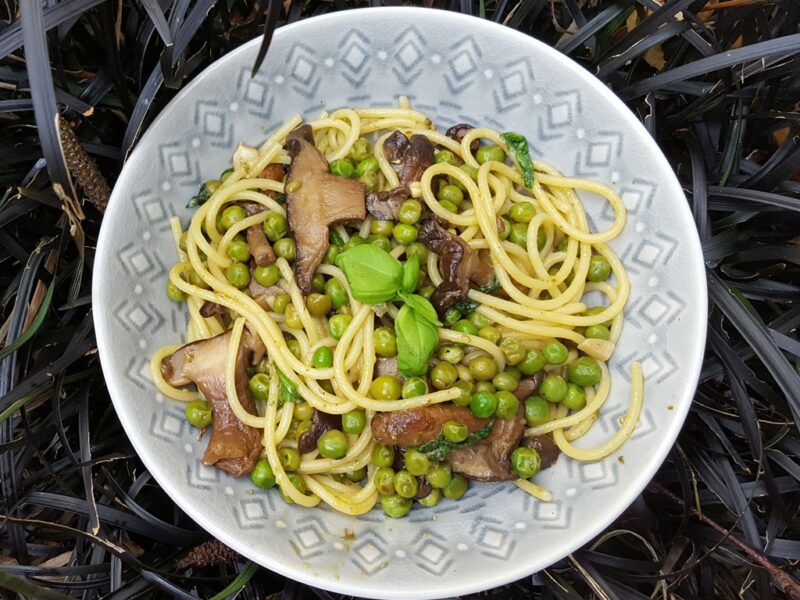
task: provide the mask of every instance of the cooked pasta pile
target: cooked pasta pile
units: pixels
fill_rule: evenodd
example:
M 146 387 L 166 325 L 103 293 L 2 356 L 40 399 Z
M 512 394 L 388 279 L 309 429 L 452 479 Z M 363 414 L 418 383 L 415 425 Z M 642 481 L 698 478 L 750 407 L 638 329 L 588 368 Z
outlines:
M 483 127 L 469 128 L 455 139 L 436 130 L 431 120 L 402 99 L 398 108 L 339 109 L 310 122 L 315 147 L 329 160 L 331 172 L 364 184 L 367 193 L 403 189 L 398 166 L 383 149 L 393 132 L 426 138 L 436 150 L 435 161 L 407 186 L 407 199 L 397 220 L 381 220 L 367 214 L 361 222 L 331 226 L 331 245 L 313 278 L 314 292 L 305 294 L 297 282 L 295 234 L 283 218 L 299 183 L 262 176 L 269 165 L 292 165 L 286 138 L 303 123 L 298 115 L 285 123 L 258 149 L 239 147 L 231 170 L 204 188 L 207 196 L 185 229 L 177 218 L 171 221 L 178 261 L 169 272 L 169 296 L 188 304 L 187 344 L 227 334 L 219 381 L 232 414 L 260 436 L 259 454 L 249 473 L 259 487 L 277 486 L 286 501 L 309 507 L 323 502 L 346 514 L 364 514 L 380 501 L 390 517 L 406 514 L 414 496 L 425 506 L 463 495 L 467 485 L 457 462 L 422 442 L 405 449 L 405 465 L 396 465 L 400 450 L 376 441 L 376 415 L 438 405 L 470 408 L 478 423 L 465 434 L 464 423 L 450 418 L 436 435 L 443 448 L 464 448 L 470 442 L 478 444 L 504 420 L 525 419 L 523 440 L 546 437 L 569 459 L 597 461 L 615 452 L 629 438 L 643 408 L 642 368 L 633 362 L 630 406 L 617 433 L 595 448 L 578 448 L 573 443 L 591 429 L 610 393 L 612 381 L 606 365 L 621 334 L 630 285 L 626 270 L 607 244 L 623 231 L 627 215 L 618 194 L 602 183 L 567 177 L 540 159 L 526 172 L 527 145 L 520 154 L 519 139 Z M 494 271 L 492 285 L 470 285 L 461 301 L 423 319 L 433 293 L 454 275 L 441 256 L 417 240 L 423 221 L 455 237 Z M 355 298 L 352 273 L 371 265 L 353 267 L 342 257 L 364 245 L 377 246 L 403 266 L 419 261 L 419 273 L 406 291 L 420 301 L 393 299 L 369 303 Z M 165 396 L 192 405 L 197 425 L 211 425 L 209 399 L 190 387 L 169 383 L 163 367 L 181 346 L 160 348 L 152 357 L 151 370 L 156 387 Z M 398 314 L 411 302 L 416 326 L 432 328 L 435 347 L 423 358 L 425 373 L 409 376 L 402 373 L 410 338 L 397 324 Z M 541 466 L 541 451 L 522 445 L 506 455 L 517 486 L 543 501 L 552 495 L 529 480 Z M 264 227 L 277 255 L 273 265 L 259 271 L 242 244 L 249 227 Z M 598 196 L 613 209 L 614 221 L 606 231 L 591 232 L 578 190 Z M 317 423 L 314 412 L 343 416 L 342 426 L 323 433 L 317 448 L 300 454 L 297 439 Z M 237 381 L 244 346 L 256 348 L 257 363 L 247 365 L 249 381 Z M 273 295 L 260 303 L 249 286 L 255 276 Z M 535 393 L 511 400 L 525 378 L 534 383 Z M 401 372 L 377 375 L 386 361 L 399 361 Z M 225 211 L 245 203 L 259 210 Z M 589 307 L 587 295 L 606 299 Z M 512 479 L 480 475 L 477 480 Z M 222 309 L 205 317 L 209 306 Z

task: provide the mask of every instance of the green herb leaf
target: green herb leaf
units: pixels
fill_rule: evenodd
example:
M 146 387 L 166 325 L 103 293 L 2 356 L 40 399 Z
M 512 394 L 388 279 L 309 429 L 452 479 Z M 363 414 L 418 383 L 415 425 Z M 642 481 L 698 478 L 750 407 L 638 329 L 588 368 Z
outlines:
M 533 184 L 534 180 L 533 163 L 530 156 L 528 143 L 525 137 L 520 134 L 512 132 L 502 133 L 500 137 L 504 139 L 508 145 L 509 149 L 514 155 L 517 163 L 522 172 L 523 180 L 525 187 L 530 188 Z
M 398 358 L 398 367 L 401 373 L 408 377 L 424 375 L 428 369 L 428 363 L 432 354 L 438 343 L 438 333 L 435 325 L 408 304 L 404 304 L 398 313 L 395 324 Z
M 201 205 L 205 203 L 209 198 L 211 194 L 207 187 L 205 183 L 202 183 L 198 191 L 189 201 L 186 206 L 188 208 L 193 208 Z
M 338 231 L 331 229 L 329 232 L 329 239 L 330 243 L 341 249 L 344 245 L 344 241 Z
M 460 318 L 465 317 L 472 313 L 478 305 L 478 303 L 470 299 L 466 299 L 458 302 L 454 304 L 452 308 L 456 310 L 460 313 Z
M 302 398 L 299 393 L 297 384 L 294 382 L 279 369 L 276 366 L 276 370 L 280 381 L 279 406 L 280 408 L 287 402 L 301 402 Z
M 487 294 L 491 293 L 500 287 L 500 284 L 497 277 L 493 276 L 491 281 L 487 284 L 479 288 L 479 292 L 480 291 Z
M 369 304 L 377 304 L 386 302 L 396 297 L 401 285 L 403 276 L 403 267 L 401 263 L 384 250 L 372 244 L 363 244 L 354 247 L 339 255 L 336 259 L 336 265 L 343 270 L 356 300 Z
M 419 257 L 417 255 L 413 255 L 403 264 L 403 268 L 401 288 L 403 292 L 412 293 L 416 288 L 419 279 L 420 271 Z
M 430 301 L 423 297 L 417 294 L 409 294 L 402 292 L 399 295 L 400 299 L 413 310 L 418 314 L 416 315 L 428 321 L 433 325 L 438 326 L 442 326 L 435 309 Z
M 453 442 L 445 438 L 442 433 L 435 439 L 417 447 L 418 451 L 426 454 L 432 461 L 442 461 L 451 452 L 458 449 L 466 447 L 486 438 L 490 434 L 494 424 L 494 420 L 490 420 L 486 425 L 476 432 L 469 435 L 466 439 L 461 442 Z

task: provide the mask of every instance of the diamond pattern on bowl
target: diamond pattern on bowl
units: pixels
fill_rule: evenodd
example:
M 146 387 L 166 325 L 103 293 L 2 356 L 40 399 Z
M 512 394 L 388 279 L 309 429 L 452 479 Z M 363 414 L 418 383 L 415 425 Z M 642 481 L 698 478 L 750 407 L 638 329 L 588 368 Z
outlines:
M 318 518 L 310 514 L 309 517 L 298 520 L 291 533 L 290 543 L 299 556 L 305 560 L 321 555 L 325 550 L 328 543 L 327 539 L 330 535 L 323 522 Z
M 423 528 L 411 543 L 411 549 L 410 553 L 412 563 L 421 569 L 426 571 L 435 575 L 440 575 L 449 568 L 452 563 L 451 552 L 451 547 L 448 545 L 445 537 L 428 528 Z
M 371 528 L 361 531 L 361 533 L 351 547 L 350 559 L 365 573 L 371 575 L 387 566 L 387 562 L 390 558 L 387 548 L 388 545 L 385 539 Z

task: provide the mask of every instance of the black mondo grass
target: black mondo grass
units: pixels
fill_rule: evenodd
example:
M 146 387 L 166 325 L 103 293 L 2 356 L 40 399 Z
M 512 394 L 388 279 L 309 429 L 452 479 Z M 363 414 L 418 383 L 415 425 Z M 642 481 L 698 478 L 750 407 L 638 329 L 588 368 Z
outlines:
M 563 561 L 511 585 L 474 596 L 500 598 L 800 598 L 800 339 L 800 4 L 794 0 L 424 0 L 424 6 L 472 14 L 516 28 L 559 49 L 605 81 L 643 121 L 670 160 L 682 183 L 703 241 L 710 297 L 708 344 L 699 387 L 680 440 L 646 491 L 606 532 Z M 0 467 L 0 596 L 32 598 L 341 598 L 286 579 L 248 562 L 214 540 L 173 505 L 136 458 L 113 411 L 101 376 L 92 327 L 90 281 L 96 241 L 108 194 L 126 156 L 161 106 L 210 62 L 249 39 L 263 39 L 258 63 L 270 61 L 268 46 L 276 26 L 330 11 L 400 2 L 191 0 L 60 0 L 31 2 L 0 4 Z

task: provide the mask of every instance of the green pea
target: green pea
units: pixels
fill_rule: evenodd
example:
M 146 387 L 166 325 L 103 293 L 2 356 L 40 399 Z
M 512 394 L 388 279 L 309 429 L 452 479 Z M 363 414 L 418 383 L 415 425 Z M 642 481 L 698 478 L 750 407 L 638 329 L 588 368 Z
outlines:
M 504 337 L 499 346 L 500 350 L 502 351 L 508 364 L 515 365 L 521 362 L 526 357 L 526 349 L 519 341 L 512 337 Z
M 349 448 L 349 442 L 345 433 L 337 429 L 330 429 L 321 435 L 317 442 L 317 448 L 319 452 L 323 457 L 335 459 L 341 459 L 346 455 Z
M 293 355 L 299 359 L 301 358 L 301 348 L 299 342 L 295 339 L 290 339 L 286 342 L 289 350 Z
M 570 382 L 582 387 L 590 387 L 596 385 L 601 380 L 602 372 L 598 363 L 594 359 L 584 356 L 577 359 L 568 365 L 567 370 L 568 377 Z
M 523 375 L 530 376 L 542 370 L 546 364 L 546 360 L 544 354 L 538 350 L 532 349 L 527 351 L 524 359 L 516 365 Z
M 497 373 L 497 365 L 491 357 L 487 356 L 478 356 L 469 363 L 469 371 L 473 378 L 478 381 L 490 381 Z
M 451 151 L 447 150 L 442 150 L 434 153 L 434 159 L 435 163 L 455 164 L 456 161 L 455 156 Z
M 402 470 L 395 473 L 394 482 L 395 492 L 400 496 L 404 498 L 412 498 L 418 493 L 418 481 L 408 470 Z
M 525 413 L 526 421 L 529 426 L 534 426 L 543 424 L 550 420 L 550 410 L 549 403 L 541 397 L 533 395 L 535 396 L 529 396 L 525 401 Z
M 289 295 L 285 293 L 282 293 L 275 296 L 272 303 L 272 309 L 279 314 L 283 314 L 291 303 L 291 299 Z
M 562 403 L 565 407 L 571 410 L 579 410 L 585 407 L 586 403 L 586 395 L 584 389 L 572 383 L 567 386 L 567 391 Z
M 418 232 L 417 228 L 413 225 L 403 223 L 399 223 L 394 227 L 393 236 L 396 241 L 401 244 L 406 245 L 413 243 L 417 238 Z
M 496 374 L 492 380 L 492 382 L 497 390 L 510 392 L 516 389 L 520 380 L 508 371 L 503 371 Z
M 337 310 L 348 302 L 348 296 L 344 286 L 338 279 L 332 278 L 325 283 L 325 293 L 331 300 L 333 308 Z
M 285 316 L 285 321 L 287 326 L 292 329 L 299 329 L 303 328 L 303 324 L 299 314 L 293 304 L 291 304 L 286 307 L 284 314 Z
M 315 410 L 311 405 L 304 401 L 294 403 L 293 412 L 293 417 L 298 420 L 307 420 L 311 419 Z
M 601 255 L 593 255 L 590 260 L 589 268 L 587 276 L 588 281 L 599 282 L 607 280 L 611 273 L 611 266 L 607 258 Z
M 498 418 L 509 419 L 515 417 L 519 407 L 519 402 L 514 394 L 505 390 L 501 390 L 496 393 L 497 401 L 497 407 L 495 414 Z
M 267 266 L 256 267 L 253 272 L 253 276 L 257 283 L 264 287 L 268 287 L 274 285 L 279 281 L 281 274 L 279 269 L 275 263 Z
M 474 393 L 483 392 L 489 392 L 493 393 L 496 391 L 494 386 L 491 381 L 479 381 L 475 383 L 473 389 Z
M 236 261 L 243 262 L 248 262 L 251 257 L 249 247 L 246 242 L 240 241 L 232 241 L 227 248 L 227 253 L 230 258 Z
M 269 385 L 270 381 L 268 376 L 264 373 L 258 373 L 249 379 L 249 390 L 253 397 L 259 400 L 265 401 L 268 397 Z
M 456 307 L 451 307 L 446 310 L 444 318 L 444 322 L 445 326 L 452 327 L 461 317 L 461 313 Z
M 410 512 L 412 505 L 412 500 L 398 495 L 387 495 L 381 497 L 381 506 L 386 515 L 393 518 L 401 518 L 405 516 Z
M 345 433 L 357 435 L 361 433 L 366 425 L 366 416 L 364 410 L 360 409 L 355 409 L 342 415 L 342 428 Z
M 588 316 L 593 316 L 601 313 L 607 310 L 608 306 L 595 306 L 589 308 L 583 312 L 583 315 Z M 608 328 L 611 328 L 612 324 L 612 320 L 608 320 L 602 324 Z
M 323 369 L 324 368 L 329 368 L 333 366 L 333 353 L 330 347 L 325 346 L 321 346 L 315 350 L 312 359 L 312 363 L 315 368 Z
M 216 190 L 220 187 L 222 182 L 218 179 L 212 179 L 204 182 L 203 186 L 208 193 L 210 195 L 216 192 Z M 227 178 L 227 175 L 222 177 L 223 180 Z
M 432 286 L 428 285 L 419 289 L 419 295 L 429 300 L 435 290 L 436 289 Z
M 332 306 L 332 302 L 330 297 L 324 294 L 316 293 L 311 293 L 306 298 L 306 305 L 307 309 L 312 316 L 320 317 L 330 312 Z
M 305 432 L 312 428 L 312 424 L 310 420 L 305 420 L 299 422 L 296 427 L 294 433 L 294 437 L 295 441 L 299 441 Z
M 373 220 L 370 224 L 370 233 L 374 235 L 381 235 L 387 237 L 391 235 L 394 227 L 393 221 L 389 220 Z
M 528 225 L 523 223 L 514 223 L 511 227 L 508 239 L 513 243 L 525 248 L 527 245 L 527 233 Z
M 509 236 L 511 231 L 511 224 L 509 220 L 504 217 L 497 217 L 496 221 L 498 233 L 498 237 L 502 240 L 506 240 Z
M 299 451 L 295 448 L 283 447 L 277 449 L 279 461 L 286 472 L 295 472 L 300 466 L 301 459 Z
M 360 161 L 355 170 L 356 175 L 359 176 L 363 175 L 366 173 L 376 173 L 379 169 L 379 165 L 377 160 L 374 156 L 370 156 Z
M 335 264 L 335 258 L 340 254 L 340 250 L 336 245 L 331 245 L 328 249 L 325 256 L 324 260 L 325 264 L 329 264 L 331 265 Z
M 342 248 L 345 252 L 353 247 L 366 243 L 366 239 L 358 235 L 354 235 L 349 238 L 347 242 L 345 242 L 343 248 Z
M 461 362 L 464 356 L 464 349 L 457 345 L 444 345 L 439 348 L 438 353 L 439 359 L 455 365 Z
M 294 239 L 288 237 L 284 237 L 275 242 L 274 249 L 276 255 L 285 259 L 288 261 L 294 261 L 296 257 L 296 245 Z
M 448 200 L 443 200 L 439 202 L 441 207 L 449 212 L 454 213 L 458 213 L 458 206 L 452 202 Z
M 478 169 L 472 166 L 465 163 L 459 166 L 459 169 L 469 176 L 473 181 L 477 181 Z
M 322 294 L 324 293 L 326 279 L 322 273 L 317 272 L 313 275 L 311 283 L 312 287 L 317 293 Z
M 452 325 L 451 329 L 463 333 L 470 335 L 478 335 L 478 328 L 467 319 L 461 319 Z
M 453 400 L 453 403 L 458 406 L 468 406 L 470 401 L 473 390 L 473 383 L 470 381 L 457 381 L 454 387 L 460 389 L 461 395 Z
M 187 297 L 186 294 L 170 281 L 168 279 L 166 288 L 167 292 L 167 296 L 171 301 L 176 302 L 180 302 L 185 301 Z
M 275 486 L 276 482 L 276 479 L 272 469 L 267 459 L 259 459 L 250 474 L 251 481 L 258 487 L 262 489 L 269 489 Z
M 238 288 L 244 288 L 250 283 L 250 274 L 248 266 L 246 264 L 239 262 L 234 262 L 226 268 L 226 278 L 232 285 Z
M 560 252 L 564 252 L 567 250 L 568 244 L 568 239 L 565 235 L 558 243 L 556 247 L 556 250 Z
M 364 184 L 367 193 L 371 193 L 377 190 L 379 185 L 379 179 L 376 173 L 372 172 L 367 172 L 359 176 L 358 180 Z
M 382 467 L 377 469 L 373 477 L 373 482 L 379 494 L 384 496 L 388 495 L 392 495 L 395 493 L 394 486 L 394 476 L 395 474 L 392 468 L 388 467 Z
M 351 177 L 354 173 L 354 165 L 347 159 L 338 159 L 330 162 L 330 172 L 334 175 L 347 178 Z
M 491 342 L 495 344 L 499 341 L 501 337 L 501 333 L 496 327 L 492 326 L 487 326 L 481 328 L 478 333 L 478 336 Z
M 302 476 L 296 473 L 289 473 L 287 476 L 289 483 L 302 494 L 306 494 L 308 490 L 306 483 Z M 285 503 L 293 505 L 294 501 L 281 487 L 280 492 L 281 496 Z
M 379 327 L 373 331 L 373 338 L 376 354 L 385 357 L 391 357 L 397 354 L 396 336 L 394 330 L 388 327 Z
M 437 199 L 441 202 L 449 202 L 458 207 L 462 203 L 464 198 L 463 191 L 455 185 L 447 184 L 440 189 L 437 195 Z
M 365 138 L 358 138 L 351 147 L 350 154 L 354 160 L 359 162 L 370 156 L 372 151 L 372 144 Z
M 277 212 L 271 212 L 267 217 L 263 225 L 264 232 L 267 238 L 272 242 L 276 242 L 285 236 L 288 231 L 288 224 L 285 216 Z
M 485 327 L 493 325 L 493 322 L 489 318 L 474 310 L 469 316 L 470 322 L 479 330 Z
M 469 431 L 466 425 L 452 420 L 447 420 L 442 427 L 442 435 L 448 440 L 452 442 L 457 443 L 464 441 L 469 436 Z
M 336 340 L 340 340 L 352 320 L 352 316 L 348 314 L 336 314 L 331 317 L 328 322 L 328 327 L 330 335 Z
M 406 256 L 408 260 L 414 256 L 418 257 L 421 265 L 425 265 L 428 257 L 428 248 L 421 243 L 417 242 L 412 242 L 406 249 Z
M 423 378 L 417 377 L 411 377 L 406 380 L 402 387 L 401 394 L 401 398 L 406 399 L 423 395 L 428 393 L 428 387 L 426 382 Z
M 458 376 L 456 368 L 451 364 L 447 362 L 438 362 L 431 370 L 429 376 L 433 387 L 438 390 L 446 389 L 454 384 Z
M 430 460 L 427 455 L 419 451 L 415 448 L 410 448 L 406 451 L 405 458 L 405 465 L 408 472 L 415 476 L 422 476 L 427 474 L 431 466 Z
M 608 340 L 610 339 L 610 331 L 608 327 L 602 324 L 587 326 L 585 330 L 585 337 L 590 338 Z
M 561 402 L 567 394 L 567 383 L 560 375 L 554 374 L 550 374 L 544 379 L 540 385 L 539 390 L 540 395 L 549 402 L 556 403 Z
M 395 451 L 393 447 L 378 444 L 374 446 L 371 455 L 371 462 L 378 467 L 389 467 L 394 463 Z
M 356 470 L 345 474 L 345 477 L 350 481 L 355 482 L 359 482 L 363 480 L 367 477 L 368 472 L 366 466 Z
M 212 420 L 212 410 L 208 403 L 201 400 L 189 402 L 185 409 L 185 415 L 188 422 L 193 426 L 199 428 L 204 428 L 211 424 Z
M 537 474 L 541 466 L 541 459 L 539 453 L 534 449 L 523 447 L 518 447 L 512 454 L 511 459 L 512 467 L 519 476 L 524 479 L 528 479 Z
M 439 502 L 442 495 L 440 489 L 432 488 L 430 493 L 426 496 L 418 500 L 421 505 L 427 507 L 432 507 L 436 506 Z
M 220 224 L 224 230 L 227 230 L 237 222 L 243 220 L 246 216 L 245 209 L 238 205 L 231 205 L 224 209 L 221 215 Z
M 375 245 L 379 247 L 388 253 L 392 248 L 391 242 L 388 237 L 381 235 L 369 235 L 367 238 L 367 243 Z
M 491 392 L 478 392 L 472 395 L 470 403 L 470 409 L 475 416 L 481 418 L 487 418 L 492 416 L 496 411 L 498 404 L 497 396 Z
M 509 216 L 514 222 L 528 224 L 535 215 L 536 211 L 532 203 L 525 201 L 514 204 L 509 211 Z
M 448 484 L 443 488 L 442 492 L 445 497 L 452 500 L 457 500 L 464 496 L 467 491 L 469 485 L 467 480 L 463 477 L 459 475 L 454 475 Z
M 450 467 L 445 464 L 438 464 L 430 470 L 426 476 L 427 480 L 433 488 L 440 489 L 445 488 L 450 482 L 452 478 L 452 473 Z
M 488 161 L 504 162 L 505 158 L 505 152 L 497 145 L 490 144 L 479 148 L 475 155 L 476 160 L 480 165 Z
M 544 356 L 548 364 L 555 365 L 563 364 L 568 359 L 568 350 L 565 345 L 557 341 L 548 343 L 544 346 L 543 351 Z
M 422 209 L 420 202 L 414 199 L 407 199 L 401 205 L 398 213 L 399 221 L 402 223 L 411 225 L 415 224 L 421 219 Z
M 401 397 L 401 386 L 399 381 L 394 376 L 388 375 L 383 375 L 374 379 L 370 386 L 370 390 L 372 397 L 378 400 L 395 400 Z

